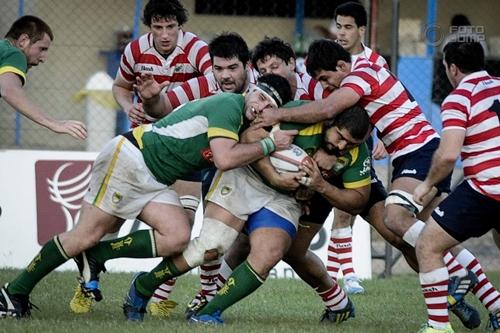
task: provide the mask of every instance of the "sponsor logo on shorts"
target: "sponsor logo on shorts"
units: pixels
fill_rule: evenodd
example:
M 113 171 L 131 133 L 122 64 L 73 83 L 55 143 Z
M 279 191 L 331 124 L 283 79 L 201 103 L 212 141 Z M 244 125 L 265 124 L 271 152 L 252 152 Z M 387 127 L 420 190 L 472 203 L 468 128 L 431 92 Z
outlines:
M 445 213 L 446 212 L 442 211 L 438 206 L 434 211 L 438 216 L 443 217 L 444 217 Z
M 115 204 L 119 203 L 123 198 L 123 195 L 118 192 L 114 192 L 112 196 L 112 202 Z
M 229 194 L 230 192 L 231 194 L 232 188 L 228 186 L 223 186 L 221 189 L 220 193 L 224 196 Z
M 402 170 L 401 174 L 415 174 L 415 175 L 417 174 L 417 170 L 415 169 L 406 169 Z
M 81 206 L 82 200 L 86 193 L 91 177 L 92 161 L 76 160 L 38 160 L 35 164 L 36 194 L 37 224 L 37 236 L 38 242 L 41 246 L 56 235 L 66 231 L 72 229 L 78 219 Z

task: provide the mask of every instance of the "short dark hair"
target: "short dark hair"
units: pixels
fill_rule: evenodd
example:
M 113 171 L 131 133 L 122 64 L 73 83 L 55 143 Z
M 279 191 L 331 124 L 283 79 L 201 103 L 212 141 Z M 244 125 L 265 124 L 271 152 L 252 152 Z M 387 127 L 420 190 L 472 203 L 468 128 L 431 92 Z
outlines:
M 455 64 L 462 73 L 470 73 L 482 70 L 485 68 L 485 59 L 484 50 L 481 44 L 476 41 L 462 41 L 458 42 L 451 42 L 445 45 L 443 51 L 444 55 L 444 59 L 448 66 Z
M 321 70 L 336 71 L 337 63 L 340 60 L 350 63 L 351 61 L 351 56 L 340 44 L 328 39 L 321 39 L 315 41 L 310 45 L 305 63 L 307 71 L 313 78 Z
M 457 14 L 453 16 L 451 22 L 451 26 L 459 27 L 460 26 L 470 26 L 471 24 L 471 23 L 465 14 Z
M 282 106 L 292 100 L 292 93 L 290 85 L 287 79 L 279 75 L 275 74 L 269 74 L 258 77 L 257 86 L 261 83 L 267 84 L 276 90 L 279 95 L 281 99 L 281 103 L 278 103 L 278 106 Z
M 179 25 L 183 25 L 186 21 L 187 23 L 188 14 L 186 10 L 182 4 L 177 0 L 150 0 L 144 8 L 143 15 L 143 22 L 146 26 L 151 27 L 152 20 L 169 19 L 175 18 Z
M 367 13 L 365 7 L 361 4 L 357 2 L 351 1 L 340 5 L 336 9 L 334 15 L 334 19 L 336 20 L 338 16 L 346 16 L 353 17 L 355 22 L 358 27 L 367 26 Z
M 296 55 L 293 49 L 290 44 L 277 37 L 266 37 L 256 45 L 252 53 L 252 64 L 255 69 L 257 69 L 257 61 L 262 60 L 269 56 L 270 57 L 275 56 L 283 60 L 287 65 L 291 57 L 296 60 Z
M 234 32 L 225 32 L 212 39 L 208 46 L 208 49 L 212 63 L 214 56 L 229 59 L 235 57 L 237 57 L 245 66 L 248 62 L 250 57 L 250 52 L 248 47 L 244 39 L 238 34 Z
M 336 115 L 334 119 L 326 123 L 326 127 L 329 128 L 335 126 L 341 129 L 345 128 L 351 135 L 355 139 L 359 140 L 363 140 L 366 136 L 370 128 L 370 122 L 368 114 L 366 110 L 357 104 L 348 108 Z
M 14 22 L 7 33 L 6 32 L 5 38 L 8 38 L 16 40 L 23 34 L 27 34 L 33 44 L 34 43 L 40 40 L 44 37 L 44 34 L 47 34 L 52 41 L 55 38 L 52 31 L 49 25 L 41 19 L 35 16 L 27 15 L 21 17 Z

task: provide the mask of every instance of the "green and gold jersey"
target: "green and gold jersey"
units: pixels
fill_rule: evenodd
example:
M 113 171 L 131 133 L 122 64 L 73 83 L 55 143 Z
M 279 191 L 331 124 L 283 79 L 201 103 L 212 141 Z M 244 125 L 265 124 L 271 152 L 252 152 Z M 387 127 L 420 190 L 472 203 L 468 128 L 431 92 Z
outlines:
M 239 132 L 243 124 L 244 110 L 244 98 L 241 94 L 223 93 L 184 104 L 182 107 L 153 124 L 139 126 L 133 130 L 133 134 L 143 154 L 146 164 L 158 181 L 170 185 L 178 179 L 195 171 L 204 169 L 213 165 L 212 153 L 209 144 L 210 140 L 219 137 L 233 139 L 239 142 Z
M 367 145 L 364 143 L 359 146 L 352 149 L 338 159 L 331 171 L 326 173 L 328 174 L 327 180 L 332 184 L 342 188 L 359 188 L 370 184 L 371 180 L 371 176 L 370 172 L 371 162 Z M 311 156 L 321 147 L 323 139 L 323 133 L 324 129 L 322 123 L 313 124 L 281 123 L 280 128 L 285 130 L 292 129 L 297 129 L 299 132 L 294 139 L 293 143 L 300 147 Z M 299 106 L 309 102 L 296 100 L 288 103 L 282 107 L 289 108 Z
M 10 41 L 5 39 L 0 41 L 0 75 L 4 73 L 11 72 L 18 75 L 21 79 L 23 86 L 26 81 L 26 75 L 28 68 L 27 63 L 27 59 L 23 52 L 12 44 Z
M 331 184 L 348 189 L 353 189 L 362 187 L 371 184 L 371 176 L 370 172 L 371 166 L 371 161 L 369 151 L 366 143 L 361 144 L 361 145 L 350 150 L 345 154 L 337 158 L 336 162 L 329 174 L 332 175 L 326 179 L 331 183 Z

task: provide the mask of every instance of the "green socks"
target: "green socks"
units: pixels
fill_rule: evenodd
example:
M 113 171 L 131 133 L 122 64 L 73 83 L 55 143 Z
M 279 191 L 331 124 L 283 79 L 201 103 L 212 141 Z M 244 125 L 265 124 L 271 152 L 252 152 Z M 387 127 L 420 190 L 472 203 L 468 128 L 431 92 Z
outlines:
M 136 258 L 152 258 L 157 256 L 157 254 L 153 230 L 140 230 L 126 236 L 112 240 L 104 241 L 99 242 L 97 245 L 86 251 L 85 251 L 87 255 L 93 258 L 100 263 L 105 263 L 107 260 L 112 259 L 125 257 Z
M 151 297 L 156 289 L 164 282 L 169 279 L 176 277 L 184 273 L 185 272 L 180 272 L 174 264 L 172 258 L 164 258 L 153 270 L 146 274 L 144 274 L 138 277 L 135 282 L 135 287 L 139 293 L 146 297 Z
M 212 314 L 218 310 L 222 312 L 235 303 L 249 295 L 262 285 L 266 281 L 255 272 L 247 261 L 245 261 L 236 268 L 227 280 L 224 286 L 219 290 L 215 296 L 197 315 L 208 314 Z
M 7 290 L 10 294 L 14 294 L 29 295 L 38 282 L 49 273 L 69 259 L 61 245 L 57 236 L 45 244 L 42 248 L 39 253 L 31 262 L 13 281 L 9 283 Z

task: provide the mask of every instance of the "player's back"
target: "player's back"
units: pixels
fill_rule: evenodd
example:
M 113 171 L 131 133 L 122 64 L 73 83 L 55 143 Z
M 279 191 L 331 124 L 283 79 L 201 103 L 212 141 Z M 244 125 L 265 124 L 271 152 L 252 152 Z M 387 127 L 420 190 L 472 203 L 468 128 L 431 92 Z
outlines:
M 466 179 L 472 179 L 475 186 L 482 189 L 486 193 L 496 193 L 500 199 L 500 82 L 499 78 L 490 76 L 486 71 L 479 71 L 466 76 L 457 87 L 442 103 L 443 132 L 449 129 L 465 129 L 465 136 L 462 151 L 462 157 L 464 169 L 464 175 Z
M 239 94 L 223 93 L 188 103 L 184 105 L 177 111 L 170 114 L 153 124 L 143 125 L 134 130 L 134 136 L 143 142 L 142 152 L 147 166 L 159 181 L 168 184 L 193 171 L 201 170 L 213 165 L 212 156 L 209 146 L 210 139 L 216 137 L 222 137 L 239 140 L 238 134 L 243 121 L 244 97 Z
M 367 111 L 371 122 L 378 130 L 388 152 L 394 158 L 407 154 L 420 148 L 434 138 L 439 137 L 425 117 L 420 107 L 409 91 L 403 85 L 389 70 L 370 62 L 363 58 L 359 58 L 352 66 L 352 71 L 341 81 L 341 87 L 348 87 L 360 96 L 359 104 Z

